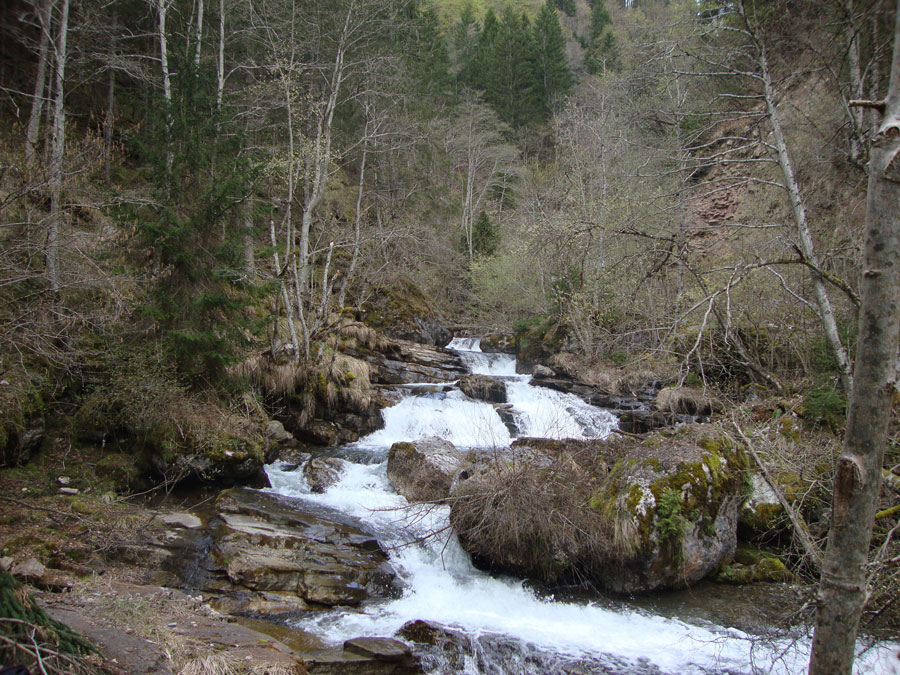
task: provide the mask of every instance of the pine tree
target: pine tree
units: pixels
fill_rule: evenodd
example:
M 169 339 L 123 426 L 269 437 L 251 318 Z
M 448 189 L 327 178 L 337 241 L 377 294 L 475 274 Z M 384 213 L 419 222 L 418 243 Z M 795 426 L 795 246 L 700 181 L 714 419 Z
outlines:
M 517 13 L 507 4 L 499 25 L 491 61 L 487 70 L 488 76 L 483 87 L 486 101 L 495 109 L 500 119 L 516 128 L 538 121 L 542 116 L 543 109 L 536 67 L 536 47 L 532 30 L 526 16 Z M 485 20 L 485 33 L 489 23 Z
M 545 114 L 549 114 L 555 101 L 565 96 L 571 89 L 573 82 L 572 74 L 566 59 L 564 40 L 561 27 L 556 13 L 548 0 L 538 14 L 534 28 L 534 36 L 536 48 L 536 63 L 539 85 L 539 96 Z
M 473 249 L 476 254 L 486 256 L 490 256 L 495 254 L 499 246 L 500 240 L 500 233 L 498 229 L 484 210 L 482 210 L 473 225 L 472 238 Z
M 618 48 L 614 36 L 611 32 L 612 19 L 605 5 L 604 0 L 594 0 L 591 18 L 588 53 L 586 57 L 586 65 L 589 72 L 593 74 L 604 74 L 608 71 L 618 69 Z
M 433 6 L 429 5 L 414 21 L 415 31 L 409 51 L 413 55 L 411 69 L 416 76 L 420 87 L 424 93 L 441 96 L 448 94 L 451 90 L 450 61 L 445 38 L 440 28 L 439 17 Z M 464 28 L 464 33 L 468 36 L 468 28 Z
M 451 38 L 456 63 L 459 67 L 458 74 L 459 81 L 463 84 L 474 86 L 472 82 L 472 70 L 479 41 L 479 27 L 475 18 L 474 11 L 471 1 L 463 7 L 459 21 L 452 27 Z

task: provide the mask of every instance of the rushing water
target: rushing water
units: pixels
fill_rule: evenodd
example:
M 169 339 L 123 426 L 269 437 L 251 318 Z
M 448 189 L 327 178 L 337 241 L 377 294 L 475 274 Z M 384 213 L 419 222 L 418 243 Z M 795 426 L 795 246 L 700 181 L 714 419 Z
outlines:
M 560 602 L 537 596 L 518 579 L 493 577 L 475 569 L 448 527 L 448 506 L 411 506 L 394 491 L 386 475 L 386 451 L 392 443 L 438 435 L 461 447 L 489 449 L 508 446 L 512 439 L 491 405 L 471 400 L 457 390 L 408 396 L 384 412 L 385 427 L 349 447 L 342 480 L 322 494 L 311 494 L 300 473 L 277 463 L 268 467 L 272 490 L 360 520 L 377 535 L 407 587 L 399 599 L 369 603 L 356 612 L 343 609 L 311 613 L 295 621 L 295 626 L 314 633 L 331 644 L 362 635 L 393 635 L 406 622 L 420 618 L 462 631 L 471 643 L 471 654 L 452 663 L 433 658 L 428 661 L 434 672 L 501 673 L 582 672 L 615 673 L 802 673 L 808 660 L 808 640 L 767 640 L 725 627 L 685 622 L 634 610 L 609 602 Z M 530 386 L 528 376 L 516 376 L 513 356 L 482 354 L 476 340 L 455 340 L 449 347 L 458 351 L 472 371 L 505 379 L 521 435 L 557 438 L 603 438 L 615 424 L 615 417 L 570 395 Z M 870 652 L 860 660 L 859 673 L 891 673 L 891 652 Z

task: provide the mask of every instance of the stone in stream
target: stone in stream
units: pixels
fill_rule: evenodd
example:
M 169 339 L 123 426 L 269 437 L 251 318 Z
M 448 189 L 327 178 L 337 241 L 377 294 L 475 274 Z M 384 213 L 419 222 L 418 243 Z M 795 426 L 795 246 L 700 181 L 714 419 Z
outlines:
M 392 444 L 388 455 L 387 474 L 398 493 L 411 502 L 423 502 L 440 500 L 448 497 L 455 478 L 461 469 L 471 463 L 467 459 L 467 453 L 457 449 L 452 443 L 437 437 L 433 437 L 412 442 L 400 442 Z
M 310 488 L 311 492 L 320 494 L 339 481 L 344 471 L 344 462 L 338 458 L 330 457 L 317 457 L 309 460 L 303 467 L 302 472 Z
M 396 594 L 398 581 L 386 555 L 374 537 L 355 527 L 304 511 L 301 502 L 251 490 L 236 489 L 223 492 L 217 501 L 218 525 L 212 529 L 213 540 L 209 563 L 209 575 L 202 590 L 224 596 L 223 606 L 230 612 L 259 610 L 264 613 L 301 609 L 313 605 L 356 605 L 369 598 L 386 598 Z
M 345 641 L 342 648 L 317 651 L 303 660 L 307 673 L 318 675 L 424 675 L 425 672 L 407 645 L 397 639 L 386 637 L 359 637 Z
M 480 566 L 552 584 L 583 580 L 615 592 L 641 592 L 687 586 L 702 579 L 734 555 L 743 476 L 747 464 L 741 446 L 711 425 L 689 425 L 670 432 L 659 432 L 644 438 L 613 436 L 604 441 L 559 441 L 520 439 L 511 448 L 521 454 L 502 462 L 489 463 L 461 482 L 452 495 L 451 521 L 466 549 Z
M 473 374 L 460 379 L 458 385 L 461 391 L 472 399 L 480 400 L 485 402 L 503 404 L 507 403 L 507 391 L 505 383 L 495 378 L 480 374 Z

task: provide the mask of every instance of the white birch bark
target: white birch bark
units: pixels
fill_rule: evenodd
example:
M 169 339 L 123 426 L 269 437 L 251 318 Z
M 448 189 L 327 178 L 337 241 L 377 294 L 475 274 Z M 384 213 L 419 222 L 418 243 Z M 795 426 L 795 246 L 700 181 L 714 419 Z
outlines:
M 197 0 L 197 18 L 195 30 L 195 47 L 193 63 L 195 75 L 199 73 L 203 28 L 204 0 Z
M 50 197 L 51 202 L 46 256 L 48 279 L 52 293 L 58 294 L 60 289 L 59 233 L 63 217 L 61 205 L 63 176 L 63 163 L 65 152 L 65 110 L 64 105 L 65 83 L 65 72 L 67 56 L 67 37 L 70 0 L 62 0 L 56 46 L 54 95 L 53 108 L 53 131 L 51 145 L 50 178 Z
M 225 13 L 224 0 L 219 0 L 219 36 L 218 47 L 217 70 L 217 93 L 216 95 L 217 107 L 221 107 L 223 98 L 225 77 L 224 64 L 225 42 Z
M 838 364 L 842 384 L 846 393 L 851 391 L 852 376 L 849 357 L 841 340 L 833 308 L 828 295 L 825 281 L 816 271 L 820 266 L 812 237 L 802 193 L 792 163 L 776 103 L 776 94 L 772 81 L 765 46 L 760 46 L 759 59 L 760 73 L 764 86 L 764 97 L 769 119 L 773 132 L 778 163 L 784 179 L 784 186 L 788 193 L 800 250 L 813 267 L 812 278 L 816 305 L 828 345 Z
M 27 165 L 31 165 L 34 161 L 44 103 L 47 79 L 47 66 L 49 58 L 50 37 L 52 29 L 52 0 L 45 0 L 41 5 L 39 17 L 41 24 L 41 32 L 33 98 L 26 133 L 25 155 Z

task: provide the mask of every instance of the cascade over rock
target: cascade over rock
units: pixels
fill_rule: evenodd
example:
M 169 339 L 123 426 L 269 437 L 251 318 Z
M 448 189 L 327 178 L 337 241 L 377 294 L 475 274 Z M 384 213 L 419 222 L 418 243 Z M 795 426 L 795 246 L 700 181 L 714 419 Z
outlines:
M 550 583 L 583 580 L 617 592 L 639 592 L 687 586 L 703 578 L 734 555 L 744 460 L 742 449 L 713 426 L 694 425 L 669 432 L 659 432 L 643 439 L 619 436 L 603 442 L 520 439 L 512 447 L 520 452 L 515 460 L 488 464 L 458 486 L 451 509 L 451 520 L 463 545 L 480 565 Z

